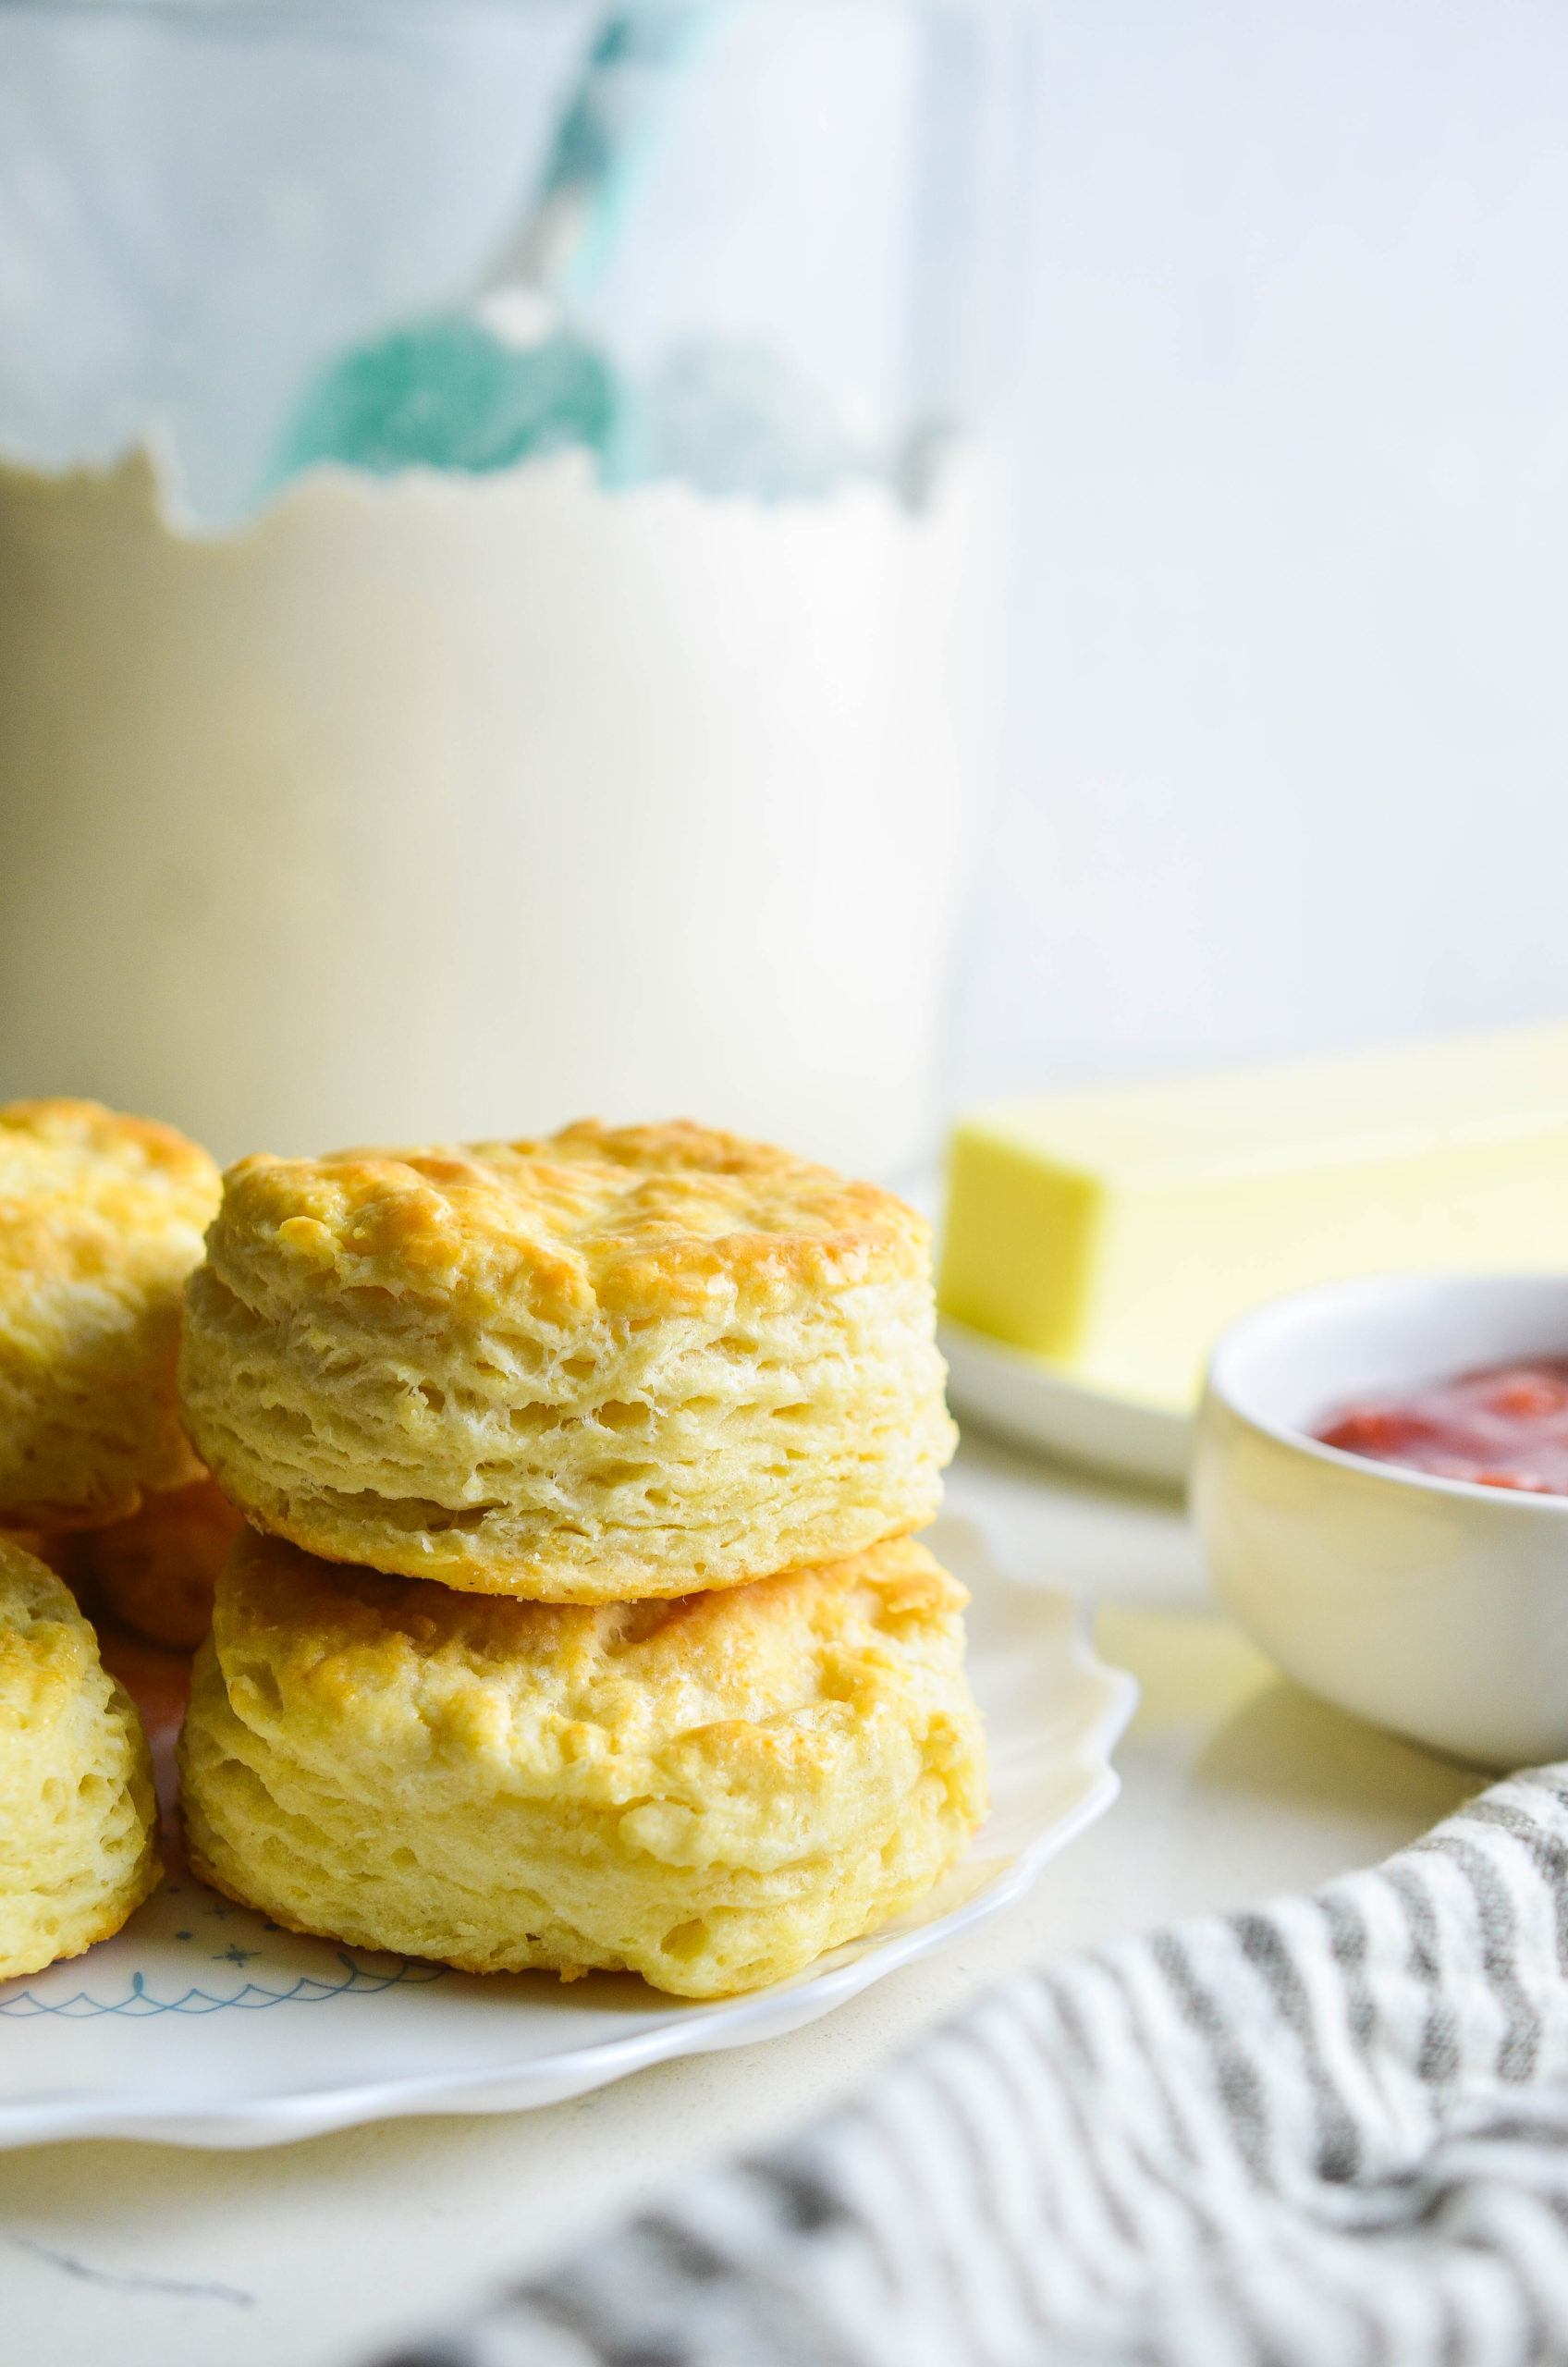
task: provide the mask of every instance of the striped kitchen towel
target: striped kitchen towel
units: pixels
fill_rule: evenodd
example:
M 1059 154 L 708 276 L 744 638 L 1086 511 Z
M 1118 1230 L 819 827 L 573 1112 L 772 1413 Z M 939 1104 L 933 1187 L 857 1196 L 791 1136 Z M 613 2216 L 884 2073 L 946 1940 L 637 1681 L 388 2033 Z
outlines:
M 777 2148 L 698 2177 L 462 2325 L 398 2355 L 397 2367 L 1509 2367 L 1568 2361 L 1568 1764 L 1503 1782 L 1382 1867 L 1252 1913 L 1184 1924 L 1006 1984 L 922 2043 L 853 2103 Z

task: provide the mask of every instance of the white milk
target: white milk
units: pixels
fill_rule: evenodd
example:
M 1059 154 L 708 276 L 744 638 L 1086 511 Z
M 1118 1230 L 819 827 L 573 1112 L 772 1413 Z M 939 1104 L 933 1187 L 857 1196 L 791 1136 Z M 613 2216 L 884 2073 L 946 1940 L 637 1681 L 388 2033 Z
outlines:
M 491 477 L 312 475 L 245 532 L 201 539 L 167 523 L 148 463 L 61 479 L 0 470 L 0 1095 L 80 1091 L 181 1123 L 220 1154 L 524 1133 L 591 1112 L 621 1119 L 688 1113 L 778 1139 L 861 1172 L 895 1174 L 932 1147 L 948 979 L 973 811 L 989 755 L 996 571 L 980 469 L 962 459 L 920 516 L 866 481 L 815 503 L 709 499 L 675 482 L 606 495 L 578 453 Z

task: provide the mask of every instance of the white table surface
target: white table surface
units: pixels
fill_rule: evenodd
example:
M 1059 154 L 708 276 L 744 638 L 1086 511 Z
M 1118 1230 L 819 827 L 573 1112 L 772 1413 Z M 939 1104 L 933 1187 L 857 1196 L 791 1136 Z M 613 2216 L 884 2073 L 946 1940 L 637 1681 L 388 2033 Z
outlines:
M 1102 1652 L 1139 1675 L 1145 1702 L 1118 1756 L 1125 1791 L 1110 1815 L 1051 1867 L 1027 1901 L 938 1956 L 891 1977 L 824 2021 L 779 2042 L 665 2065 L 578 2101 L 510 2117 L 401 2121 L 266 2152 L 220 2155 L 115 2142 L 70 2143 L 0 2155 L 0 2350 L 7 2367 L 347 2367 L 557 2249 L 700 2159 L 766 2139 L 839 2097 L 923 2030 L 1000 1975 L 1170 1918 L 1235 1906 L 1372 1861 L 1418 1833 L 1475 1789 L 1477 1779 L 1317 1703 L 1280 1678 L 1215 1609 L 1181 1508 L 1160 1498 L 1110 1493 L 971 1438 L 950 1478 L 949 1505 L 986 1522 L 999 1557 L 1015 1575 L 1072 1588 L 1094 1605 Z

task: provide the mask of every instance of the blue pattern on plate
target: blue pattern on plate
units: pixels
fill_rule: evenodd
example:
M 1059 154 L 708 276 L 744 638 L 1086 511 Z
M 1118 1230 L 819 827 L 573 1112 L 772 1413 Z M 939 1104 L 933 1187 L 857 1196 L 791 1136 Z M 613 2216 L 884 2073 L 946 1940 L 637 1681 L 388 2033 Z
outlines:
M 108 2015 L 140 2017 L 163 2014 L 207 2014 L 235 2006 L 251 2010 L 289 2002 L 316 2002 L 335 1996 L 379 1994 L 400 1985 L 424 1985 L 446 1977 L 447 1967 L 403 1960 L 389 1973 L 365 1971 L 346 1951 L 338 1950 L 337 1960 L 346 1969 L 346 1978 L 334 1981 L 301 1975 L 287 1990 L 273 1990 L 251 1981 L 234 1996 L 217 1997 L 193 1986 L 176 1998 L 161 1999 L 148 1993 L 142 1972 L 132 1973 L 129 1991 L 118 1998 L 97 1999 L 83 1991 L 57 2003 L 41 1999 L 29 1991 L 0 1998 L 0 2016 L 27 2019 L 43 2016 L 87 2018 Z

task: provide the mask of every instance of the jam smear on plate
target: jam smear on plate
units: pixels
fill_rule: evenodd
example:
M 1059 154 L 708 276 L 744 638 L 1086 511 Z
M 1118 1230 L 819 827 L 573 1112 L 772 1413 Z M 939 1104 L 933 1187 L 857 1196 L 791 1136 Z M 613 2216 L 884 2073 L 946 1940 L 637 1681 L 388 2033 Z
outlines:
M 1476 1370 L 1400 1394 L 1362 1400 L 1338 1410 L 1311 1434 L 1318 1441 L 1356 1455 L 1454 1479 L 1536 1493 L 1568 1495 L 1568 1359 L 1541 1357 Z

